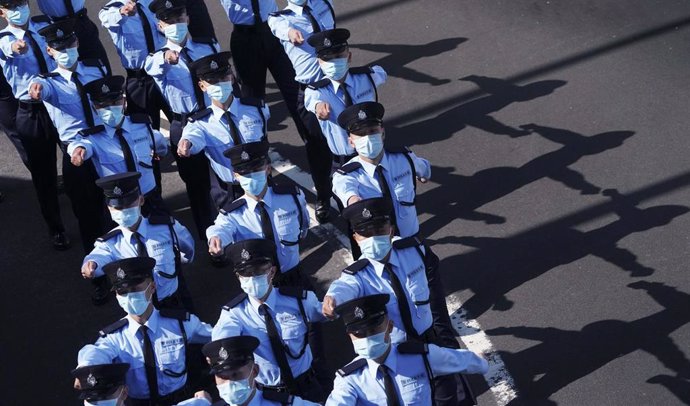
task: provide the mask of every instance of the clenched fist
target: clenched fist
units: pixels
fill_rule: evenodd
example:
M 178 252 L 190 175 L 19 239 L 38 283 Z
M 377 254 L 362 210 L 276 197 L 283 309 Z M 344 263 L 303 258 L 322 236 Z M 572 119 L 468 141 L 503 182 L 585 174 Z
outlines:
M 32 99 L 37 100 L 41 100 L 43 87 L 42 84 L 38 83 L 32 83 L 30 86 L 29 91 L 29 95 Z
M 336 318 L 336 315 L 334 310 L 337 305 L 336 300 L 332 296 L 326 295 L 324 298 L 322 306 L 322 311 L 323 315 L 330 319 L 332 319 Z
M 88 261 L 82 266 L 81 271 L 82 276 L 86 279 L 91 279 L 95 277 L 95 271 L 97 267 L 96 263 L 92 261 Z
M 183 139 L 178 143 L 177 154 L 181 157 L 189 157 L 192 144 L 189 140 L 185 139 Z
M 304 37 L 300 31 L 293 28 L 290 28 L 288 32 L 288 38 L 290 42 L 294 45 L 302 45 L 304 41 Z
M 326 120 L 329 118 L 331 110 L 330 107 L 329 103 L 323 102 L 321 102 L 316 105 L 316 115 L 318 119 L 322 120 Z
M 85 159 L 86 150 L 82 147 L 76 147 L 71 156 L 71 162 L 74 166 L 78 166 L 77 167 L 82 165 Z
M 12 43 L 12 49 L 13 53 L 18 54 L 24 54 L 28 51 L 28 47 L 26 42 L 23 40 L 19 39 Z
M 137 11 L 136 7 L 136 3 L 130 1 L 127 4 L 120 8 L 120 11 L 121 15 L 126 16 L 130 16 L 130 17 L 135 15 Z
M 219 256 L 223 253 L 223 249 L 220 238 L 216 236 L 214 236 L 208 241 L 209 253 L 213 256 Z
M 165 52 L 164 56 L 165 62 L 172 65 L 176 65 L 179 61 L 179 52 L 171 50 L 169 50 Z

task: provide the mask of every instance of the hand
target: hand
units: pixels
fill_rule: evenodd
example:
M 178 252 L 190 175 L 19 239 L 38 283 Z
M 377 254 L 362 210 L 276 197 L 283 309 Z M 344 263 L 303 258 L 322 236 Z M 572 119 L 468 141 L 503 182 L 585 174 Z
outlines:
M 209 253 L 213 256 L 219 256 L 223 253 L 223 249 L 220 238 L 216 236 L 213 236 L 209 241 L 208 245 L 209 249 Z
M 357 202 L 362 200 L 362 198 L 356 195 L 354 195 L 349 198 L 347 202 L 347 206 L 349 206 Z
M 95 271 L 97 267 L 97 264 L 93 261 L 88 261 L 82 266 L 81 271 L 82 276 L 86 279 L 91 279 L 95 277 Z
M 29 90 L 29 94 L 32 99 L 37 100 L 41 100 L 43 87 L 42 84 L 38 83 L 32 83 L 30 86 Z
M 179 54 L 177 51 L 169 50 L 165 52 L 164 56 L 165 62 L 172 65 L 176 65 L 179 61 Z
M 208 392 L 204 391 L 198 391 L 194 394 L 194 398 L 197 399 L 205 399 L 211 403 L 213 402 L 212 398 Z
M 324 298 L 322 306 L 322 311 L 323 315 L 330 319 L 332 319 L 336 318 L 336 315 L 334 310 L 337 304 L 335 298 L 327 294 Z
M 423 184 L 428 182 L 428 179 L 424 177 L 420 177 L 418 176 L 416 177 L 419 182 L 423 183 Z
M 304 41 L 303 35 L 300 31 L 293 28 L 290 28 L 288 32 L 288 37 L 290 42 L 294 45 L 302 45 Z
M 82 165 L 85 159 L 85 155 L 86 151 L 85 148 L 81 147 L 77 147 L 73 152 L 71 158 L 71 162 L 74 166 L 78 166 L 77 167 Z
M 326 120 L 329 118 L 331 110 L 329 104 L 325 102 L 321 102 L 316 105 L 316 116 L 321 120 Z
M 24 54 L 28 51 L 28 47 L 25 41 L 20 39 L 19 39 L 12 43 L 12 49 L 13 53 L 18 54 Z
M 124 16 L 128 16 L 130 17 L 135 15 L 137 11 L 136 7 L 136 3 L 130 1 L 127 4 L 120 8 L 120 14 Z
M 189 140 L 185 139 L 182 139 L 178 144 L 177 153 L 179 156 L 184 157 L 189 157 L 192 144 Z

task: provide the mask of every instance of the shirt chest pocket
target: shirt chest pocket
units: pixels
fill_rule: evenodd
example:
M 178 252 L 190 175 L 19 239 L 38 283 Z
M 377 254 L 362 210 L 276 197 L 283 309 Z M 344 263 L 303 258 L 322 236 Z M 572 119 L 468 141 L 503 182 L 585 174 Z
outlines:
M 430 404 L 431 396 L 430 388 L 426 376 L 420 375 L 412 378 L 402 378 L 402 382 L 399 381 L 400 394 L 405 405 L 417 405 L 421 406 Z
M 419 265 L 412 271 L 407 274 L 406 286 L 409 293 L 410 297 L 418 311 L 418 316 L 429 311 L 430 297 L 430 293 L 424 267 L 423 265 Z
M 401 217 L 406 217 L 409 215 L 414 215 L 413 211 L 415 202 L 415 193 L 414 188 L 411 184 L 410 186 L 408 177 L 404 177 L 393 185 L 393 192 L 395 199 L 399 204 L 401 206 L 397 214 Z
M 276 317 L 281 321 L 281 336 L 284 344 L 293 356 L 298 356 L 301 351 L 306 339 L 307 328 L 302 319 L 301 315 L 289 314 L 280 314 Z
M 172 244 L 170 240 L 155 242 L 148 248 L 150 256 L 156 260 L 154 271 L 160 276 L 167 279 L 174 278 L 175 268 L 175 257 Z
M 165 369 L 176 372 L 183 371 L 185 366 L 185 357 L 184 353 L 185 349 L 183 337 L 172 337 L 159 340 L 156 343 L 156 354 L 158 357 L 159 364 Z
M 143 130 L 143 131 L 137 134 L 132 140 L 133 147 L 133 151 L 135 155 L 135 158 L 141 166 L 151 169 L 152 167 L 152 150 L 150 144 L 150 138 L 148 134 L 147 130 Z
M 286 247 L 290 247 L 298 245 L 299 241 L 300 230 L 299 217 L 296 208 L 292 210 L 281 210 L 276 213 L 276 222 L 275 227 L 282 245 Z

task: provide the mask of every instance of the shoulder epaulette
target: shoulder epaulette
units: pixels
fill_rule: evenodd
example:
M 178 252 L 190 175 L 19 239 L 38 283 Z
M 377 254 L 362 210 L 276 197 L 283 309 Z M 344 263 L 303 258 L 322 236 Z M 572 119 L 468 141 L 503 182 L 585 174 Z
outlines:
M 289 184 L 274 184 L 271 188 L 274 193 L 277 194 L 284 194 L 297 195 L 299 194 L 299 190 L 296 186 Z
M 245 105 L 263 108 L 265 104 L 263 99 L 259 98 L 251 97 L 243 97 L 239 99 L 240 103 Z
M 342 377 L 344 377 L 362 368 L 367 365 L 367 360 L 364 358 L 360 358 L 346 365 L 336 372 Z
M 108 4 L 107 4 L 101 9 L 103 10 L 107 10 L 114 7 L 120 8 L 124 6 L 124 3 L 120 2 L 116 2 Z
M 106 130 L 104 125 L 97 125 L 92 127 L 80 130 L 78 133 L 82 136 L 88 136 L 99 133 Z
M 337 172 L 344 175 L 355 171 L 361 168 L 362 168 L 362 166 L 360 162 L 349 162 L 338 169 Z
M 122 233 L 122 229 L 117 228 L 115 229 L 114 229 L 102 236 L 97 238 L 97 241 L 102 242 L 109 240 L 113 238 Z
M 282 295 L 296 298 L 301 299 L 306 299 L 309 291 L 298 287 L 290 286 L 284 286 L 278 288 L 278 292 Z
M 159 52 L 163 52 L 164 53 L 170 49 L 166 47 L 164 47 L 162 48 L 157 50 L 152 53 L 151 53 L 148 55 L 153 55 Z
M 44 79 L 60 76 L 59 73 L 55 72 L 49 72 L 45 73 L 40 73 L 39 76 L 40 77 Z
M 223 306 L 223 309 L 227 311 L 236 306 L 243 301 L 248 298 L 248 295 L 244 292 L 242 292 L 232 299 L 227 303 Z
M 105 337 L 105 336 L 118 330 L 128 324 L 128 320 L 126 318 L 122 318 L 116 322 L 109 325 L 101 329 L 98 333 L 100 337 Z
M 263 399 L 270 401 L 279 403 L 282 405 L 291 405 L 294 400 L 294 396 L 284 391 L 279 391 L 268 388 L 264 388 L 262 391 L 262 395 Z
M 190 313 L 184 309 L 168 308 L 164 308 L 159 311 L 160 316 L 167 318 L 183 321 L 190 321 Z
M 86 58 L 79 61 L 85 66 L 94 67 L 101 67 L 105 66 L 101 60 L 97 58 Z
M 31 21 L 36 24 L 41 24 L 45 23 L 47 24 L 51 24 L 52 22 L 49 16 L 45 15 L 37 15 L 32 17 L 31 16 Z
M 395 249 L 403 249 L 415 247 L 422 245 L 421 241 L 415 236 L 411 236 L 405 238 L 395 239 L 392 244 Z
M 373 73 L 373 69 L 369 66 L 363 66 L 361 67 L 352 67 L 349 69 L 349 73 L 352 74 L 368 74 Z
M 231 212 L 246 205 L 247 203 L 245 199 L 241 198 L 240 198 L 225 206 L 222 209 L 225 213 L 222 214 L 226 214 Z
M 288 15 L 294 12 L 290 9 L 285 9 L 278 11 L 269 13 L 269 16 L 277 16 L 275 17 L 282 15 Z
M 0 32 L 0 38 L 2 38 L 6 36 L 13 35 L 10 31 L 3 31 L 5 32 Z
M 149 215 L 148 220 L 149 224 L 156 225 L 171 225 L 175 223 L 175 221 L 174 217 L 167 215 Z
M 410 153 L 411 151 L 408 147 L 404 146 L 385 146 L 385 151 L 389 153 Z
M 314 90 L 325 87 L 326 86 L 330 83 L 330 79 L 326 78 L 310 84 L 309 83 L 308 87 Z
M 426 343 L 415 341 L 405 341 L 397 345 L 397 349 L 399 353 L 404 354 L 428 354 L 428 346 Z
M 199 111 L 188 117 L 188 122 L 193 122 L 205 117 L 211 114 L 212 113 L 212 109 L 210 107 Z
M 192 37 L 192 41 L 196 43 L 200 43 L 212 45 L 216 43 L 216 41 L 214 38 L 210 37 Z
M 133 114 L 129 114 L 129 118 L 132 123 L 143 124 L 150 124 L 151 120 L 149 115 L 144 113 L 131 113 Z
M 343 271 L 343 272 L 351 275 L 354 275 L 366 267 L 370 263 L 368 259 L 361 259 L 346 267 Z

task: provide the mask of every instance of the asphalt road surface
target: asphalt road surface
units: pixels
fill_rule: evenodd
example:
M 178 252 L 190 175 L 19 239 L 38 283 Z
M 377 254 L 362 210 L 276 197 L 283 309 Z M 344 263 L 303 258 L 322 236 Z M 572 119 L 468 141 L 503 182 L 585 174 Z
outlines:
M 503 361 L 508 373 L 493 371 L 488 384 L 476 379 L 481 405 L 690 405 L 690 278 L 687 271 L 690 187 L 689 150 L 690 6 L 686 1 L 626 0 L 533 1 L 519 0 L 353 0 L 336 2 L 339 27 L 350 28 L 355 65 L 381 64 L 391 75 L 378 94 L 386 109 L 387 143 L 408 146 L 434 164 L 431 182 L 419 187 L 418 207 L 423 231 L 441 258 L 446 291 L 456 317 L 465 345 L 493 350 L 492 361 Z M 65 196 L 60 201 L 74 247 L 65 253 L 51 250 L 33 195 L 29 177 L 5 136 L 0 139 L 0 187 L 6 198 L 0 205 L 0 325 L 1 405 L 77 404 L 68 373 L 75 365 L 78 348 L 95 339 L 97 330 L 122 316 L 115 301 L 94 309 L 89 298 L 91 287 L 79 275 L 81 259 L 76 225 Z M 221 306 L 239 289 L 228 269 L 211 268 L 200 241 L 196 262 L 185 270 L 202 319 L 215 323 Z M 303 250 L 305 267 L 323 292 L 348 260 L 331 227 L 316 227 Z M 277 153 L 299 168 L 307 169 L 303 149 L 274 85 L 267 98 L 272 110 L 270 138 Z M 164 196 L 184 224 L 193 225 L 181 182 L 170 164 L 164 175 Z M 351 359 L 337 324 L 329 328 L 330 366 L 336 368 Z M 217 1 L 207 1 L 223 49 L 228 49 L 231 27 Z M 115 67 L 120 63 L 105 32 L 100 32 Z M 305 177 L 286 165 L 285 182 Z M 92 17 L 104 1 L 88 1 Z

